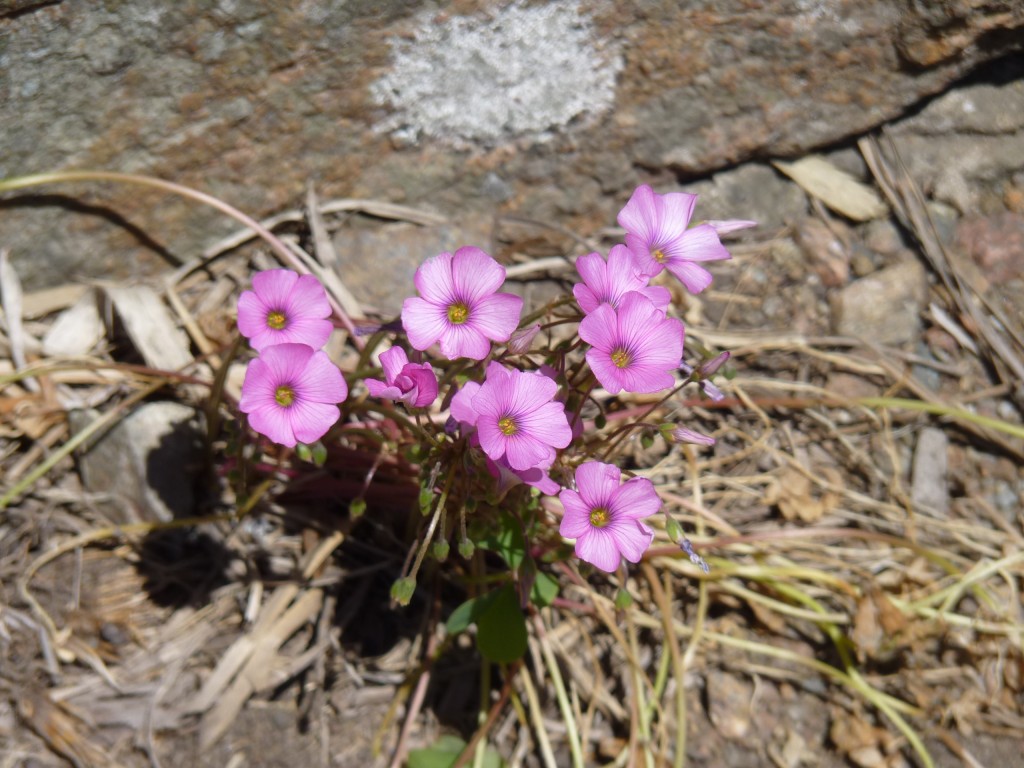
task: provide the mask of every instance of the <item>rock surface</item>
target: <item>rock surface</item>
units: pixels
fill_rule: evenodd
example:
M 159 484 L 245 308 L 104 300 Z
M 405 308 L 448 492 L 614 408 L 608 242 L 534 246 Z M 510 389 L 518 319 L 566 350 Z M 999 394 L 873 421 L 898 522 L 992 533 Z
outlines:
M 871 343 L 896 345 L 908 342 L 917 337 L 920 327 L 920 314 L 927 297 L 927 284 L 924 268 L 919 261 L 907 259 L 854 281 L 832 296 L 832 318 L 834 331 L 840 335 L 863 339 Z
M 765 2 L 697 0 L 683 5 L 617 0 L 597 4 L 460 1 L 444 9 L 415 9 L 399 0 L 281 4 L 269 0 L 105 3 L 16 1 L 0 4 L 0 178 L 76 167 L 152 174 L 205 190 L 257 216 L 296 204 L 311 180 L 322 197 L 354 196 L 427 206 L 448 214 L 501 210 L 593 229 L 610 221 L 625 192 L 643 177 L 693 179 L 753 157 L 792 155 L 861 134 L 944 88 L 986 60 L 1021 48 L 1024 6 L 967 0 L 918 3 L 905 0 L 788 0 Z M 153 268 L 164 258 L 185 258 L 234 226 L 220 214 L 178 198 L 123 186 L 78 184 L 42 187 L 6 197 L 0 230 L 30 288 L 78 274 L 127 276 Z
M 110 493 L 114 500 L 105 507 L 114 522 L 121 523 L 165 521 L 193 514 L 195 505 L 194 482 L 200 467 L 202 448 L 196 410 L 176 402 L 154 402 L 142 405 L 100 438 L 79 457 L 82 480 L 89 492 Z M 95 413 L 71 412 L 72 429 L 77 432 L 84 428 L 96 417 Z

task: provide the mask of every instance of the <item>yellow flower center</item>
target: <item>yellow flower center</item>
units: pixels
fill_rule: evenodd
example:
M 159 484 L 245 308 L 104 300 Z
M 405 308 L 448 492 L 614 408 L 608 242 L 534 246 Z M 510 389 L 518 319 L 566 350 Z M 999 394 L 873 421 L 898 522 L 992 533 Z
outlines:
M 266 321 L 269 328 L 276 330 L 281 330 L 287 325 L 287 319 L 283 312 L 277 310 L 273 310 L 268 313 Z
M 294 401 L 295 397 L 295 393 L 292 387 L 285 385 L 281 385 L 275 389 L 275 399 L 278 404 L 283 407 L 289 407 Z
M 610 357 L 612 361 L 618 368 L 622 369 L 628 367 L 631 361 L 631 356 L 628 351 L 622 348 L 618 348 L 611 353 Z
M 454 324 L 459 325 L 463 324 L 468 320 L 469 314 L 469 309 L 465 303 L 461 302 L 457 302 L 448 306 L 447 314 L 449 321 Z
M 667 257 L 665 253 L 658 247 L 651 252 L 651 256 L 659 263 L 664 263 Z
M 510 436 L 514 434 L 519 430 L 514 420 L 510 417 L 504 417 L 498 421 L 498 426 L 503 435 Z
M 597 507 L 592 509 L 589 516 L 589 520 L 592 526 L 599 528 L 606 527 L 610 522 L 610 513 L 605 507 Z

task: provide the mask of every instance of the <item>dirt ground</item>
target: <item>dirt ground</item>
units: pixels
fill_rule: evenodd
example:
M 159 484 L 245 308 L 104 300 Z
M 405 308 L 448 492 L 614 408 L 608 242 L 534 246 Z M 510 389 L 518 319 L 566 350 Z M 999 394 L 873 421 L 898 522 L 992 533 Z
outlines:
M 977 189 L 986 209 L 959 213 L 906 169 L 913 161 L 883 137 L 828 154 L 828 177 L 867 186 L 880 208 L 851 216 L 849 186 L 838 202 L 810 192 L 814 184 L 759 164 L 732 173 L 767 173 L 783 189 L 763 226 L 728 242 L 734 259 L 714 265 L 715 284 L 699 297 L 673 296 L 691 345 L 733 354 L 719 404 L 688 389 L 645 418 L 681 422 L 718 439 L 711 450 L 636 438 L 623 442 L 618 463 L 650 479 L 712 569 L 705 575 L 660 530 L 648 558 L 628 574 L 632 606 L 616 606 L 616 579 L 551 563 L 542 565 L 562 585 L 558 602 L 530 615 L 530 648 L 521 667 L 482 664 L 470 632 L 449 637 L 443 622 L 466 597 L 466 561 L 428 562 L 410 606 L 395 608 L 388 597 L 416 535 L 417 470 L 406 455 L 375 455 L 372 440 L 355 432 L 337 436 L 322 469 L 283 452 L 247 455 L 230 407 L 204 408 L 214 376 L 231 347 L 234 300 L 253 270 L 274 264 L 260 243 L 224 243 L 157 284 L 165 314 L 188 335 L 186 376 L 161 374 L 119 300 L 105 285 L 101 306 L 113 308 L 100 337 L 76 357 L 48 352 L 40 343 L 80 299 L 80 292 L 22 297 L 23 337 L 32 380 L 0 367 L 0 491 L 5 492 L 0 527 L 0 766 L 148 766 L 179 767 L 452 765 L 420 751 L 444 736 L 481 737 L 493 748 L 474 765 L 571 765 L 570 741 L 578 737 L 586 765 L 674 765 L 680 752 L 692 766 L 997 766 L 1017 764 L 1024 737 L 1024 486 L 1021 375 L 1024 352 L 1024 187 L 1013 177 Z M 496 218 L 491 237 L 523 293 L 534 303 L 571 284 L 574 274 L 563 257 L 617 242 L 617 231 L 569 233 L 551 224 Z M 75 411 L 122 421 L 134 408 L 159 401 L 196 406 L 196 427 L 168 436 L 136 465 L 88 461 L 100 442 L 135 439 L 117 426 L 74 450 Z M 608 433 L 657 402 L 652 397 L 610 399 Z M 299 216 L 277 230 L 323 258 L 316 223 Z M 354 349 L 339 338 L 330 352 L 346 371 L 359 365 Z M 8 302 L 2 340 L 8 351 L 19 341 Z M 709 199 L 729 197 L 725 181 L 697 185 Z M 558 699 L 561 686 L 573 707 L 573 737 Z M 354 225 L 351 219 L 325 218 L 330 231 Z M 349 504 L 365 497 L 367 512 L 356 519 Z M 494 553 L 480 556 L 479 568 L 497 570 Z M 237 362 L 221 386 L 237 388 Z M 355 226 L 388 226 L 373 218 Z

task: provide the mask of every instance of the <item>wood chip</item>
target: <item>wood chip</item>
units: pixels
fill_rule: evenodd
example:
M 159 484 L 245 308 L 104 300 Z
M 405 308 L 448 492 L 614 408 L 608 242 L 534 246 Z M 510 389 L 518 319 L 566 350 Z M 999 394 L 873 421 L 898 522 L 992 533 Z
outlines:
M 848 173 L 837 168 L 821 156 L 812 155 L 791 163 L 780 161 L 772 162 L 775 167 L 794 181 L 809 194 L 819 199 L 831 209 L 855 221 L 867 221 L 885 216 L 889 209 L 879 195 L 870 187 L 858 181 Z
M 42 341 L 42 348 L 45 355 L 52 357 L 70 357 L 87 355 L 103 338 L 105 331 L 104 325 L 97 306 L 97 298 L 94 290 L 90 289 L 81 295 L 75 303 L 60 314 L 46 333 Z
M 105 290 L 123 323 L 126 331 L 148 366 L 161 370 L 176 371 L 184 368 L 194 362 L 186 335 L 177 327 L 170 312 L 156 292 L 145 286 L 128 287 L 118 286 L 106 286 Z

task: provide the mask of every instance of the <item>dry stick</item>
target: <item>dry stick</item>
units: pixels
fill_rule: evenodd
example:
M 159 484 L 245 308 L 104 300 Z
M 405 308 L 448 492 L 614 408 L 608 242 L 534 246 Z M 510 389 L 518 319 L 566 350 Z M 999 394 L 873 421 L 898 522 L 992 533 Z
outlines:
M 189 198 L 210 206 L 252 229 L 272 248 L 280 259 L 301 274 L 312 273 L 283 241 L 257 221 L 230 205 L 213 196 L 176 183 L 141 175 L 102 171 L 67 171 L 25 176 L 0 181 L 0 193 L 53 183 L 72 181 L 109 181 L 150 187 Z M 355 344 L 361 348 L 363 341 L 357 334 L 352 320 L 334 297 L 328 294 L 328 300 L 335 314 L 349 332 Z

